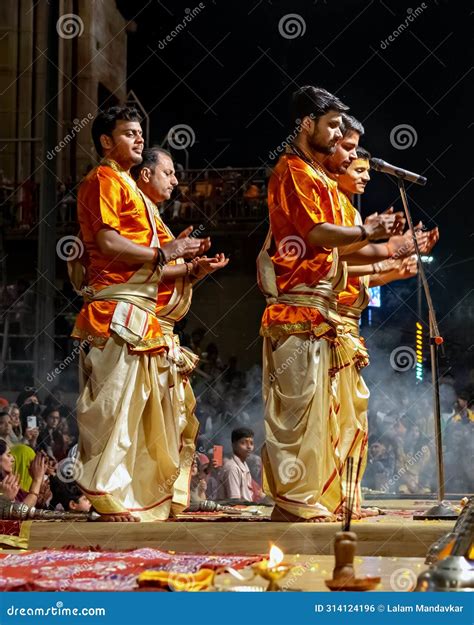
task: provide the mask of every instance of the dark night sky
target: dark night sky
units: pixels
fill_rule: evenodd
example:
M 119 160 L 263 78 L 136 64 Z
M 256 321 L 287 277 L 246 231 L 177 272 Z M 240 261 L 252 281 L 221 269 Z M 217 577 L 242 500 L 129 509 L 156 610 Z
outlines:
M 173 124 L 191 125 L 197 139 L 190 151 L 190 167 L 253 166 L 269 162 L 268 152 L 276 148 L 291 129 L 287 127 L 286 118 L 289 94 L 303 84 L 318 84 L 337 94 L 364 124 L 367 131 L 363 143 L 373 154 L 429 177 L 426 188 L 409 186 L 409 196 L 415 219 L 423 218 L 428 226 L 439 225 L 443 236 L 435 252 L 438 264 L 436 286 L 442 304 L 453 296 L 467 293 L 472 286 L 472 271 L 473 225 L 471 196 L 472 184 L 472 161 L 468 147 L 468 132 L 472 126 L 472 56 L 470 52 L 469 3 L 444 0 L 405 2 L 344 0 L 332 1 L 209 1 L 188 26 L 160 51 L 159 44 L 198 2 L 140 2 L 123 0 L 117 3 L 124 16 L 137 22 L 137 32 L 129 36 L 129 83 L 151 115 L 151 142 L 161 142 Z M 395 182 L 383 174 L 375 174 L 362 204 L 364 213 L 389 207 L 399 197 Z M 404 150 L 393 146 L 390 139 L 391 130 L 402 123 L 411 126 L 416 134 L 416 144 Z M 279 32 L 279 21 L 291 12 L 304 20 L 304 34 L 291 40 Z M 381 45 L 417 7 L 420 13 L 396 39 L 383 49 Z

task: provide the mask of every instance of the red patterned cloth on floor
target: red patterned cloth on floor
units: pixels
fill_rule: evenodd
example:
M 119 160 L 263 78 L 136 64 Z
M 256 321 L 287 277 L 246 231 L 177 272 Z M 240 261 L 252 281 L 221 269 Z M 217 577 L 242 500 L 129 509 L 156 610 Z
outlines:
M 194 573 L 203 568 L 216 569 L 229 566 L 237 570 L 260 560 L 261 556 L 241 556 L 220 554 L 216 555 L 171 553 L 149 548 L 143 548 L 130 551 L 114 552 L 75 550 L 46 550 L 13 554 L 0 554 L 0 568 L 2 572 L 0 591 L 138 591 L 137 577 L 142 571 L 151 569 L 184 573 Z

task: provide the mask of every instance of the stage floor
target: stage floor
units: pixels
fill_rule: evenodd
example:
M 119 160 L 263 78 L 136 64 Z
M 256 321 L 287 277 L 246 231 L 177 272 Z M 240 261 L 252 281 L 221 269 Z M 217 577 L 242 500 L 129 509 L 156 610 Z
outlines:
M 329 555 L 333 553 L 334 533 L 340 530 L 340 523 L 299 523 L 271 522 L 265 519 L 239 521 L 223 519 L 216 521 L 211 516 L 201 520 L 154 523 L 102 523 L 29 521 L 27 542 L 24 546 L 30 549 L 59 548 L 70 545 L 84 548 L 98 546 L 104 550 L 124 550 L 142 547 L 149 547 L 180 552 L 205 553 L 268 554 L 269 543 L 275 543 L 287 554 L 309 554 Z M 369 505 L 383 508 L 387 514 L 354 522 L 352 528 L 358 535 L 358 556 L 418 557 L 424 558 L 431 544 L 453 528 L 454 521 L 413 521 L 409 511 L 424 511 L 430 506 L 430 502 L 412 501 L 372 501 Z
M 381 578 L 380 584 L 375 589 L 379 591 L 396 592 L 404 592 L 413 590 L 419 574 L 429 568 L 424 563 L 424 558 L 408 557 L 393 557 L 389 558 L 377 557 L 355 557 L 354 566 L 357 578 L 368 576 Z M 282 590 L 295 591 L 329 592 L 324 580 L 331 579 L 334 565 L 334 556 L 301 554 L 285 556 L 285 562 L 294 565 L 294 569 L 279 583 Z M 266 588 L 268 583 L 259 576 L 248 582 L 236 580 L 228 574 L 219 574 L 215 580 L 215 586 L 220 590 L 226 590 L 247 584 L 259 586 Z M 250 566 L 242 571 L 243 576 L 248 576 L 250 572 Z

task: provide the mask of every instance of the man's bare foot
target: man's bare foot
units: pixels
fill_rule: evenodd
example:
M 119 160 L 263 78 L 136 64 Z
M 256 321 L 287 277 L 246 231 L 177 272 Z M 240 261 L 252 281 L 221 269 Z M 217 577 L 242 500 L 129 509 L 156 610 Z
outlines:
M 121 513 L 119 514 L 110 514 L 100 515 L 97 521 L 100 522 L 140 522 L 139 518 L 134 516 L 129 513 Z
M 322 516 L 313 517 L 308 519 L 295 515 L 281 508 L 277 505 L 275 505 L 270 518 L 271 521 L 286 522 L 309 523 L 317 523 L 332 522 L 336 521 L 336 517 L 334 515 Z

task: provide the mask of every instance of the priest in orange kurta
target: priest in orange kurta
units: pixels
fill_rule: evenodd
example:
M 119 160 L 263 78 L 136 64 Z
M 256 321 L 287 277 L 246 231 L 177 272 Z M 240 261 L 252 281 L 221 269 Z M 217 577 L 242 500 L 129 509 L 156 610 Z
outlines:
M 77 318 L 73 336 L 81 340 L 80 391 L 77 407 L 79 434 L 78 483 L 105 521 L 164 520 L 172 511 L 173 499 L 182 509 L 183 493 L 175 496 L 174 486 L 187 462 L 190 470 L 197 422 L 191 410 L 185 407 L 186 397 L 169 389 L 178 388 L 182 372 L 192 368 L 193 358 L 182 350 L 169 329 L 164 330 L 158 317 L 160 284 L 166 260 L 186 255 L 193 256 L 208 248 L 210 242 L 187 237 L 166 243 L 167 233 L 154 206 L 147 203 L 129 172 L 131 166 L 140 162 L 143 145 L 140 125 L 135 111 L 123 107 L 114 107 L 96 117 L 92 131 L 97 150 L 105 158 L 82 182 L 78 196 L 78 218 L 85 252 L 79 263 L 70 263 L 75 289 L 83 295 L 85 303 Z
M 264 338 L 263 369 L 266 437 L 263 459 L 266 479 L 272 496 L 285 518 L 318 519 L 331 519 L 341 500 L 337 443 L 332 434 L 336 427 L 333 399 L 334 394 L 329 374 L 330 362 L 330 344 L 336 334 L 336 328 L 329 318 L 329 312 L 336 302 L 333 285 L 338 270 L 337 251 L 331 248 L 313 247 L 306 241 L 309 233 L 317 224 L 340 222 L 340 211 L 336 202 L 338 186 L 318 169 L 314 169 L 297 154 L 287 154 L 280 158 L 270 180 L 268 195 L 271 230 L 258 260 L 258 274 L 260 285 L 268 301 L 262 318 L 261 333 Z
M 340 511 L 343 497 L 341 479 L 342 464 L 339 449 L 337 412 L 337 373 L 346 363 L 341 361 L 341 351 L 335 348 L 338 332 L 336 305 L 338 289 L 344 284 L 344 265 L 338 261 L 337 247 L 352 245 L 355 251 L 374 238 L 389 234 L 396 223 L 394 217 L 381 217 L 367 228 L 343 226 L 337 186 L 328 176 L 321 165 L 334 150 L 340 137 L 341 113 L 347 109 L 336 97 L 322 89 L 306 85 L 293 94 L 292 117 L 296 124 L 295 138 L 276 166 L 269 181 L 268 194 L 270 230 L 257 262 L 259 283 L 268 303 L 262 317 L 261 332 L 264 338 L 263 359 L 263 390 L 265 405 L 266 444 L 262 454 L 268 489 L 276 504 L 272 520 L 305 521 L 334 520 L 334 514 Z

